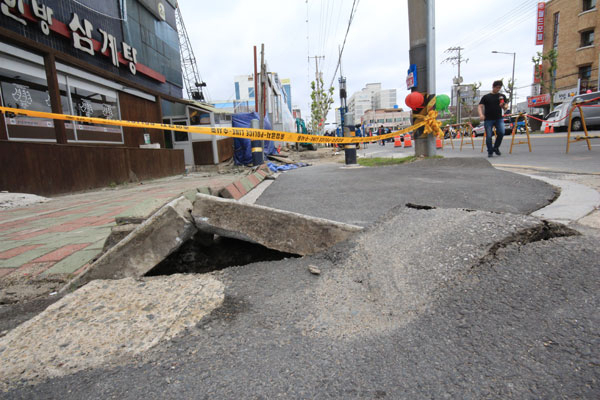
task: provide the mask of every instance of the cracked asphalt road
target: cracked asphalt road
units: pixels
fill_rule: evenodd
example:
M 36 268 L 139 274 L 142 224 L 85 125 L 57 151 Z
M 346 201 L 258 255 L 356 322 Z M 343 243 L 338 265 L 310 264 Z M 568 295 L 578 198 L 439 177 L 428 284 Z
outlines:
M 505 172 L 434 162 L 430 172 L 422 164 L 367 173 L 383 175 L 376 186 L 363 169 L 343 171 L 357 174 L 331 181 L 330 166 L 318 166 L 324 171 L 296 171 L 271 185 L 261 202 L 280 202 L 291 211 L 326 212 L 344 222 L 362 221 L 368 228 L 352 239 L 314 256 L 234 267 L 210 274 L 225 285 L 225 304 L 179 336 L 125 362 L 111 364 L 29 386 L 25 383 L 4 394 L 8 398 L 78 398 L 160 399 L 199 398 L 203 399 L 338 398 L 342 399 L 487 398 L 599 398 L 600 356 L 600 255 L 597 232 L 582 235 L 520 214 L 545 205 L 556 193 L 549 185 Z M 432 187 L 433 195 L 413 188 L 423 182 L 409 172 L 414 167 L 425 181 L 438 180 L 447 183 Z M 331 191 L 342 190 L 343 194 L 323 199 L 318 174 L 323 173 Z M 432 210 L 419 210 L 402 206 L 407 202 L 437 206 Z M 298 185 L 289 196 L 283 192 L 286 184 Z M 307 269 L 314 264 L 322 273 L 314 276 Z M 365 203 L 368 197 L 376 197 L 376 204 Z M 448 170 L 436 172 L 442 164 Z
M 398 207 L 350 241 L 315 256 L 234 267 L 212 274 L 225 285 L 225 304 L 184 334 L 122 364 L 86 371 L 5 393 L 10 398 L 237 398 L 437 398 L 597 398 L 599 394 L 599 280 L 597 237 L 567 236 L 529 243 L 527 233 L 545 225 L 536 219 L 519 215 L 449 209 L 420 210 Z M 316 265 L 322 272 L 317 276 L 309 273 L 308 265 Z M 553 227 L 552 232 L 561 235 L 571 233 Z M 493 247 L 501 240 L 505 245 Z

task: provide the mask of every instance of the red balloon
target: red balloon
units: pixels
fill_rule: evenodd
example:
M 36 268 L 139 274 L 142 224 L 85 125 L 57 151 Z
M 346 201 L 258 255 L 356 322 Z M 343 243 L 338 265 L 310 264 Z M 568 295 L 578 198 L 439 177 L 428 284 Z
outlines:
M 424 102 L 424 98 L 422 94 L 419 92 L 415 91 L 406 96 L 405 101 L 406 105 L 413 110 L 415 110 L 422 107 Z

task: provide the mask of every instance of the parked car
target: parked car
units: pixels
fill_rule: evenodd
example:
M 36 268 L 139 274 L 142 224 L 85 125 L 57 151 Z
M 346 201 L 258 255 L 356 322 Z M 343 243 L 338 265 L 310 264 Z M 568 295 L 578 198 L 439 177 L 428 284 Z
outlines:
M 476 137 L 483 136 L 485 136 L 485 129 L 483 124 L 482 124 L 474 128 L 473 129 L 473 135 L 474 133 Z
M 575 96 L 559 105 L 543 119 L 547 120 L 542 125 L 542 132 L 548 126 L 553 126 L 556 131 L 568 129 L 569 119 L 569 114 L 572 108 L 575 103 L 585 102 L 585 105 L 593 106 L 595 107 L 582 107 L 587 127 L 596 125 L 600 125 L 600 107 L 598 107 L 600 98 L 600 92 L 593 92 Z M 579 109 L 574 109 L 572 115 L 572 124 L 571 129 L 574 131 L 579 131 L 583 129 L 583 125 Z

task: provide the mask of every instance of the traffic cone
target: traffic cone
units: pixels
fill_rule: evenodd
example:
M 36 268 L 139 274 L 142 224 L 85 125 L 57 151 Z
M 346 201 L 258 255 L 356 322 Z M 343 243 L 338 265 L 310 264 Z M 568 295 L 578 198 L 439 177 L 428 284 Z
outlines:
M 552 125 L 551 124 L 549 133 L 554 133 L 554 126 Z
M 442 148 L 442 142 L 440 137 L 438 135 L 436 138 L 436 149 L 438 149 Z
M 461 134 L 459 129 L 455 138 L 455 139 L 459 139 L 461 138 Z
M 404 148 L 412 147 L 411 135 L 407 133 L 407 134 L 404 135 Z
M 550 133 L 550 129 L 549 125 L 546 125 L 545 130 L 544 128 L 544 132 L 545 134 Z
M 394 139 L 394 147 L 402 147 L 401 137 L 399 136 L 395 136 Z

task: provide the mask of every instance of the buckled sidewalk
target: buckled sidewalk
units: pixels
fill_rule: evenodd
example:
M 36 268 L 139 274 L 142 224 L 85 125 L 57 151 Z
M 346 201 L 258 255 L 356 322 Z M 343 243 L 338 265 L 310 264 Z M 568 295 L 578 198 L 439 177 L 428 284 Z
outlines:
M 196 192 L 218 195 L 222 197 L 238 199 L 256 187 L 271 172 L 264 166 L 256 170 L 208 176 L 204 174 L 192 174 L 94 191 L 51 198 L 48 202 L 0 211 L 0 303 L 10 303 L 18 300 L 23 296 L 28 297 L 51 292 L 76 275 L 91 261 L 98 257 L 111 230 L 117 223 L 142 222 L 169 201 L 182 195 L 193 198 Z M 30 286 L 22 293 L 23 286 Z

